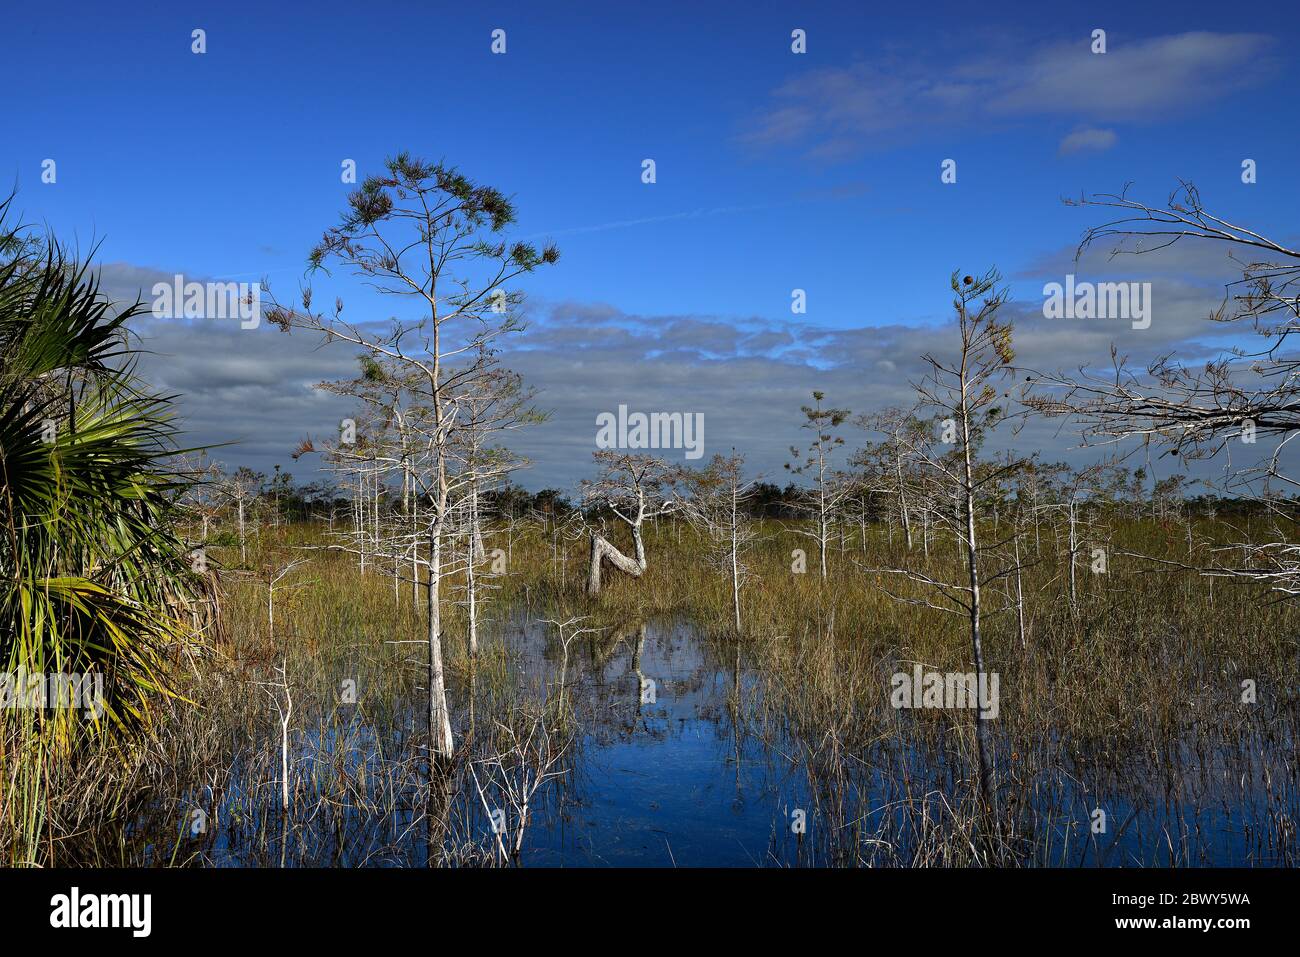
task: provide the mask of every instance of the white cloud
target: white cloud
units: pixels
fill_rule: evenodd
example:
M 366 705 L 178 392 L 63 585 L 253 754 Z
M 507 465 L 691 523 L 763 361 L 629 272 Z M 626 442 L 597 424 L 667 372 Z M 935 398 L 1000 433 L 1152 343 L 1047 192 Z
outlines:
M 1116 133 L 1112 130 L 1091 128 L 1085 128 L 1074 131 L 1062 139 L 1058 151 L 1061 156 L 1085 151 L 1101 152 L 1111 148 L 1117 141 Z
M 1263 34 L 1191 32 L 1131 41 L 1112 35 L 1107 54 L 1093 54 L 1085 40 L 1042 45 L 1030 51 L 1008 48 L 964 59 L 936 54 L 929 60 L 887 57 L 851 65 L 814 70 L 791 79 L 773 91 L 771 105 L 751 121 L 740 139 L 756 147 L 793 146 L 814 157 L 834 159 L 938 128 L 965 128 L 999 119 L 1050 116 L 1086 121 L 1152 123 L 1205 106 L 1263 81 L 1277 65 L 1272 53 L 1276 40 Z
M 782 482 L 789 445 L 800 441 L 801 408 L 814 388 L 826 391 L 829 402 L 861 413 L 913 402 L 927 351 L 942 357 L 954 344 L 952 325 L 902 321 L 860 328 L 830 328 L 801 321 L 707 315 L 636 315 L 606 303 L 532 302 L 527 333 L 502 354 L 502 361 L 539 390 L 538 404 L 554 413 L 548 423 L 512 434 L 509 445 L 535 463 L 517 478 L 530 487 L 569 487 L 591 473 L 597 415 L 625 403 L 632 410 L 704 413 L 706 456 L 736 448 L 747 455 L 750 469 Z M 301 479 L 312 479 L 315 462 L 292 462 L 288 455 L 304 436 L 331 434 L 353 409 L 349 401 L 315 390 L 314 383 L 356 375 L 353 351 L 298 333 L 287 335 L 266 324 L 246 331 L 233 321 L 168 321 L 146 316 L 133 324 L 147 350 L 140 369 L 156 387 L 180 394 L 178 409 L 190 443 L 238 443 L 213 453 L 218 459 L 268 472 L 278 462 Z M 1188 357 L 1218 350 L 1231 330 L 1203 319 L 1223 298 L 1222 282 L 1234 274 L 1223 253 L 1191 247 L 1111 260 L 1099 249 L 1076 264 L 1069 249 L 1057 250 L 1011 278 L 1024 297 L 1006 307 L 1014 320 L 1017 361 L 1026 368 L 1049 372 L 1107 360 L 1112 340 L 1136 363 L 1171 350 Z M 1103 321 L 1052 321 L 1042 318 L 1041 285 L 1070 273 L 1093 281 L 1111 276 L 1153 282 L 1152 328 L 1142 331 Z M 1086 459 L 1072 434 L 1041 420 L 1003 441 L 1051 460 Z M 103 270 L 105 290 L 128 300 L 162 274 L 115 263 Z M 850 447 L 868 437 L 845 430 Z

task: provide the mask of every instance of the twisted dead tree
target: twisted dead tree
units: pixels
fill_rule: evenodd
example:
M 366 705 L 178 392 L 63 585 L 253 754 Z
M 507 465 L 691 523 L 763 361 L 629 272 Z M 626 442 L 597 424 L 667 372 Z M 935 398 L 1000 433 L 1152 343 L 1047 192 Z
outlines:
M 1231 348 L 1212 361 L 1186 365 L 1169 354 L 1137 370 L 1112 345 L 1110 367 L 1039 376 L 1025 402 L 1045 415 L 1070 417 L 1081 424 L 1087 440 L 1106 444 L 1131 440 L 1160 445 L 1182 461 L 1225 456 L 1226 485 L 1260 503 L 1275 519 L 1277 541 L 1241 544 L 1225 551 L 1244 556 L 1239 566 L 1217 561 L 1196 570 L 1203 574 L 1252 581 L 1284 594 L 1300 594 L 1300 555 L 1291 539 L 1299 520 L 1292 502 L 1277 494 L 1279 488 L 1300 488 L 1300 481 L 1285 474 L 1280 462 L 1288 444 L 1300 433 L 1300 355 L 1287 347 L 1291 336 L 1300 330 L 1300 251 L 1207 211 L 1195 186 L 1183 181 L 1163 205 L 1150 205 L 1128 197 L 1128 191 L 1084 197 L 1069 204 L 1103 211 L 1108 218 L 1085 232 L 1078 249 L 1079 256 L 1097 241 L 1115 241 L 1111 255 L 1149 255 L 1180 242 L 1222 244 L 1240 267 L 1242 277 L 1227 284 L 1222 303 L 1209 314 L 1208 321 L 1251 328 L 1261 339 L 1258 349 Z M 1239 441 L 1244 452 L 1259 438 L 1271 440 L 1272 448 L 1243 469 L 1234 466 L 1231 453 Z
M 584 481 L 581 485 L 583 506 L 607 510 L 630 530 L 634 555 L 626 555 L 594 529 L 590 529 L 590 561 L 586 591 L 589 596 L 598 595 L 602 584 L 602 567 L 606 561 L 616 570 L 634 578 L 641 578 L 647 567 L 642 529 L 645 522 L 670 512 L 674 505 L 670 491 L 676 471 L 661 459 L 653 456 L 602 450 L 593 455 L 602 468 L 596 480 Z

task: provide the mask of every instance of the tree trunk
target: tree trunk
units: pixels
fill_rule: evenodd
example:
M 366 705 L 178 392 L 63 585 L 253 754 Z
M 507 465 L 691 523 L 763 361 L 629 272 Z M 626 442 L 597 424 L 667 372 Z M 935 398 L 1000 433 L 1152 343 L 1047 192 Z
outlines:
M 453 754 L 453 740 L 446 697 L 442 653 L 439 591 L 442 572 L 441 567 L 442 532 L 441 526 L 443 510 L 430 530 L 430 559 L 427 591 L 428 609 L 428 688 L 429 693 L 428 712 L 431 758 L 445 760 Z
M 478 649 L 477 632 L 477 617 L 476 564 L 478 560 L 477 552 L 481 551 L 481 542 L 476 546 L 474 540 L 477 534 L 471 534 L 466 570 L 468 632 L 468 648 L 471 661 L 476 658 Z M 472 517 L 471 522 L 477 532 L 477 520 Z
M 740 520 L 738 490 L 739 475 L 735 474 L 731 486 L 730 521 L 730 558 L 735 626 L 737 634 L 741 633 L 742 627 L 740 605 L 739 535 L 739 528 Z
M 969 416 L 965 404 L 965 395 L 963 390 L 961 417 L 963 433 L 963 451 L 964 479 L 962 491 L 964 499 L 966 526 L 966 557 L 968 565 L 970 594 L 970 630 L 977 688 L 977 707 L 973 710 L 979 769 L 979 786 L 982 805 L 987 810 L 992 810 L 992 744 L 983 712 L 986 702 L 979 699 L 979 689 L 985 688 L 981 627 L 981 603 L 978 542 L 975 517 L 974 470 L 971 458 Z
M 738 554 L 738 543 L 733 530 L 733 536 L 731 546 L 731 571 L 735 627 L 738 634 L 742 631 L 740 600 L 740 588 Z
M 589 596 L 598 595 L 601 588 L 601 578 L 602 564 L 606 559 L 615 569 L 635 578 L 641 577 L 646 569 L 646 561 L 640 527 L 633 525 L 632 532 L 636 555 L 635 559 L 627 557 L 602 536 L 594 532 L 591 535 L 589 575 L 586 591 Z
M 418 497 L 413 494 L 413 498 L 411 514 L 411 566 L 412 588 L 412 607 L 418 610 L 421 590 L 420 584 L 420 562 L 418 529 L 419 523 L 419 514 Z
M 1027 643 L 1021 563 L 1021 550 L 1018 534 L 1014 539 L 1015 547 L 1016 577 L 1015 583 L 1018 631 L 1023 650 L 1027 650 Z
M 1075 505 L 1072 497 L 1068 507 L 1069 527 L 1069 598 L 1072 611 L 1077 613 L 1077 596 L 1076 559 L 1078 548 L 1077 523 Z
M 481 561 L 486 555 L 481 526 L 478 487 L 477 480 L 471 481 L 470 502 L 471 548 L 470 555 L 471 561 Z
M 820 507 L 819 516 L 818 537 L 820 569 L 820 577 L 823 582 L 827 580 L 827 544 L 829 536 L 829 523 L 827 519 L 824 502 Z

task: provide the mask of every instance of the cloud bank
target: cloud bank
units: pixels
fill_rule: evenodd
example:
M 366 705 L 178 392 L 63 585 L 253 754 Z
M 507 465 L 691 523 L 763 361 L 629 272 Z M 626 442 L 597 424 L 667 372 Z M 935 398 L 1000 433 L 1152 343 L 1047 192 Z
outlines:
M 703 414 L 706 455 L 743 451 L 751 469 L 783 483 L 790 445 L 805 444 L 800 409 L 815 388 L 827 393 L 827 402 L 859 413 L 915 403 L 913 385 L 927 372 L 922 355 L 948 356 L 956 340 L 953 325 L 900 320 L 855 328 L 834 328 L 801 320 L 692 314 L 638 315 L 608 303 L 531 301 L 528 330 L 502 354 L 502 361 L 539 390 L 538 404 L 552 414 L 547 423 L 510 435 L 510 446 L 534 462 L 517 480 L 530 487 L 571 487 L 591 472 L 599 415 L 619 409 Z M 313 388 L 320 381 L 355 376 L 356 354 L 337 343 L 327 346 L 298 332 L 289 336 L 266 324 L 248 331 L 231 320 L 164 320 L 146 316 L 132 326 L 147 351 L 140 369 L 159 389 L 180 394 L 180 417 L 191 441 L 203 444 L 236 443 L 213 453 L 219 460 L 268 472 L 278 462 L 301 479 L 314 477 L 312 463 L 290 461 L 289 454 L 305 435 L 332 435 L 354 408 L 349 401 Z M 1020 295 L 1005 307 L 1014 323 L 1017 364 L 1026 370 L 1053 371 L 1107 362 L 1112 344 L 1137 363 L 1171 351 L 1191 360 L 1219 354 L 1238 332 L 1204 318 L 1223 300 L 1223 283 L 1236 275 L 1223 251 L 1185 245 L 1149 255 L 1108 259 L 1095 252 L 1076 264 L 1072 249 L 1061 248 L 1008 278 Z M 1080 279 L 1152 282 L 1152 327 L 1135 331 L 1124 320 L 1046 320 L 1039 290 L 1071 273 Z M 1041 419 L 999 439 L 1001 446 L 1037 452 L 1046 460 L 1086 460 L 1092 453 L 1075 449 L 1077 437 Z M 103 268 L 105 292 L 129 300 L 171 274 L 116 262 Z M 866 433 L 845 429 L 850 448 L 870 438 Z M 949 277 L 935 274 L 940 289 Z

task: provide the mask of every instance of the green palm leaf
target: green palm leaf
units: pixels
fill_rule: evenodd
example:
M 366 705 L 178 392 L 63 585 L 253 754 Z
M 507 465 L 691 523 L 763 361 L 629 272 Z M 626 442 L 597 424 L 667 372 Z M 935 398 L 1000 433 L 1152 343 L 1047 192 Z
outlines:
M 142 729 L 160 696 L 174 694 L 166 652 L 188 636 L 189 604 L 196 595 L 185 544 L 177 529 L 177 500 L 190 481 L 169 465 L 179 451 L 169 416 L 173 397 L 154 394 L 136 377 L 126 322 L 140 311 L 140 303 L 116 312 L 86 264 L 73 261 L 53 240 L 35 240 L 21 229 L 4 227 L 9 203 L 0 203 L 0 668 L 16 674 L 94 673 L 103 676 L 103 706 L 92 713 L 66 708 L 0 709 L 0 723 L 26 743 L 0 760 L 76 760 L 77 749 L 103 736 Z M 29 776 L 5 774 L 24 798 L 9 822 L 31 839 L 31 829 L 45 826 L 45 816 L 26 805 L 34 790 Z

